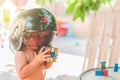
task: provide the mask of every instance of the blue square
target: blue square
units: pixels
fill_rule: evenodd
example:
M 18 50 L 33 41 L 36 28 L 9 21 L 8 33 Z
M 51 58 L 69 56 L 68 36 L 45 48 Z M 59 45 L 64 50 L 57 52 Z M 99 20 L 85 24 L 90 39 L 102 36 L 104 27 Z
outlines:
M 51 57 L 55 57 L 55 52 L 51 52 Z
M 102 76 L 103 74 L 104 73 L 100 70 L 96 70 L 95 75 L 98 76 Z

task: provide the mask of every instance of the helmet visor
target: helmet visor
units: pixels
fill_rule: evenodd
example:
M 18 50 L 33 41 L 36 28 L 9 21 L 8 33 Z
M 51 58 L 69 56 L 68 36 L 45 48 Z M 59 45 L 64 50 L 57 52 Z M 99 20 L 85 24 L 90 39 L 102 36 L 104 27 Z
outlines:
M 27 40 L 28 41 L 33 41 L 31 40 L 37 41 L 38 46 L 46 46 L 50 44 L 53 38 L 57 35 L 56 31 L 40 31 L 38 32 L 24 32 L 23 34 L 23 38 Z

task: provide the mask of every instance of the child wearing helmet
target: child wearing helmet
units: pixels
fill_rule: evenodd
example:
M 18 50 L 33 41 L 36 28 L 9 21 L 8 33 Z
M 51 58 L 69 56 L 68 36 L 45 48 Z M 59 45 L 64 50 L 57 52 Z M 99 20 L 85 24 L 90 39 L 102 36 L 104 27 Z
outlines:
M 35 9 L 26 10 L 20 13 L 16 18 L 13 23 L 10 36 L 10 47 L 13 52 L 15 52 L 15 61 L 16 71 L 20 79 L 21 80 L 43 80 L 45 79 L 45 75 L 44 75 L 43 71 L 51 67 L 52 63 L 48 61 L 50 56 L 50 54 L 46 54 L 50 51 L 49 47 L 48 49 L 45 49 L 46 45 L 47 47 L 51 46 L 51 42 L 54 36 L 56 35 L 57 31 L 56 20 L 54 16 L 47 10 L 42 8 L 33 8 Z

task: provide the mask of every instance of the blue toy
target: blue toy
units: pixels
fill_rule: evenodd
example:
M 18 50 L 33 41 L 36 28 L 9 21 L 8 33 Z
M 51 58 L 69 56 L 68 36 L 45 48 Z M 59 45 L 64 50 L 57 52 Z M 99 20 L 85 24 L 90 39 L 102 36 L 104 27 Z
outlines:
M 102 76 L 103 74 L 104 73 L 100 70 L 96 70 L 95 75 L 98 76 Z
M 116 62 L 114 65 L 113 71 L 114 69 L 114 72 L 118 72 L 118 64 Z

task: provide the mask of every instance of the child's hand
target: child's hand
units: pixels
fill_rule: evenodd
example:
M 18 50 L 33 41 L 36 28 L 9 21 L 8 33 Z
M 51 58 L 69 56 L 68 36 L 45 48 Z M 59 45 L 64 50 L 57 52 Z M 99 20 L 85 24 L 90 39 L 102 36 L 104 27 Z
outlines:
M 50 56 L 50 55 L 46 53 L 50 51 L 50 49 L 48 49 L 44 51 L 45 47 L 42 47 L 39 52 L 37 56 L 38 59 L 40 63 L 44 63 L 42 62 L 48 61 L 48 59 Z

